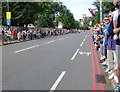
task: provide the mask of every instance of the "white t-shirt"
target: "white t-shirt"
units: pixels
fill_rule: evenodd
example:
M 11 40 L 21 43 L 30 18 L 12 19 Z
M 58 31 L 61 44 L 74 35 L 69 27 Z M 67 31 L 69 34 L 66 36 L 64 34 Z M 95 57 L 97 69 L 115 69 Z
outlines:
M 120 10 L 117 10 L 113 12 L 113 21 L 118 19 L 118 17 L 120 14 Z
M 11 31 L 6 31 L 8 32 L 7 36 L 11 36 Z
M 120 14 L 120 10 L 119 9 L 113 12 L 113 21 L 119 20 L 118 19 L 118 18 Z M 113 38 L 115 39 L 113 40 L 117 40 L 119 38 L 120 40 L 120 32 L 118 37 L 116 33 Z

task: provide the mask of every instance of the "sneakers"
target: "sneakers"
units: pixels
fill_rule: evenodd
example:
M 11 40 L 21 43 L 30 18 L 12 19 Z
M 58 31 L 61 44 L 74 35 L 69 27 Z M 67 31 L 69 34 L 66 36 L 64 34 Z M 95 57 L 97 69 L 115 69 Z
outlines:
M 109 80 L 113 78 L 114 77 L 114 73 L 112 73 L 108 78 Z
M 120 85 L 117 85 L 114 90 L 114 92 L 119 92 L 120 90 Z
M 115 74 L 114 79 L 114 80 L 118 85 L 119 81 L 118 78 Z
M 103 56 L 103 60 L 104 59 L 107 57 Z
M 103 60 L 100 60 L 99 63 L 103 63 Z
M 107 62 L 106 61 L 101 64 L 103 65 L 107 65 Z
M 104 60 L 105 62 L 106 57 L 105 56 L 102 56 L 101 55 L 100 60 Z
M 101 55 L 100 60 L 103 60 L 102 56 Z
M 114 72 L 111 70 L 107 73 L 110 75 Z

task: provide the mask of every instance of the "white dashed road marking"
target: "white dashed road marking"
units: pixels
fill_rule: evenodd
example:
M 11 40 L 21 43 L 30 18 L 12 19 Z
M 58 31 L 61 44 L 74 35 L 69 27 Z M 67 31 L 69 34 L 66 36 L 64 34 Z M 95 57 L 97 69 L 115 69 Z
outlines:
M 52 43 L 56 41 L 57 40 L 51 40 L 53 41 L 45 42 L 45 44 L 47 44 Z
M 40 45 L 36 45 L 34 46 L 23 49 L 16 51 L 13 53 L 18 53 L 23 51 L 31 49 L 39 46 Z
M 49 92 L 53 92 L 59 84 L 62 79 L 64 76 L 66 72 L 67 71 L 63 71 L 55 82 L 51 88 Z
M 71 60 L 75 60 L 74 59 L 79 51 L 79 49 L 77 49 L 77 50 L 71 59 Z
M 51 43 L 56 41 L 54 40 L 50 41 L 47 43 Z
M 82 46 L 83 46 L 84 42 L 83 42 L 79 45 Z
M 62 40 L 66 38 L 61 38 L 58 40 Z

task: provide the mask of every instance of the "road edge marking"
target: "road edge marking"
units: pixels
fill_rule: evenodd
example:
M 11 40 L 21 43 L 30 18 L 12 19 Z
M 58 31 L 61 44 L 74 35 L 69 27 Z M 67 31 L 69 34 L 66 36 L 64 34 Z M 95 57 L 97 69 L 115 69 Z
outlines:
M 90 36 L 90 40 L 91 44 L 90 42 L 91 55 L 91 68 L 92 72 L 91 70 L 92 74 L 92 90 L 94 91 L 95 89 L 95 92 L 96 92 L 96 87 L 97 87 L 96 83 L 95 70 L 95 62 L 94 57 L 95 59 L 94 55 L 93 46 L 91 37 Z
M 100 74 L 101 76 L 101 71 L 98 58 L 97 54 L 95 49 L 94 48 L 94 53 L 96 61 L 97 72 L 99 76 Z M 104 92 L 104 86 L 102 83 L 99 83 L 99 86 L 100 90 L 103 90 L 102 92 Z

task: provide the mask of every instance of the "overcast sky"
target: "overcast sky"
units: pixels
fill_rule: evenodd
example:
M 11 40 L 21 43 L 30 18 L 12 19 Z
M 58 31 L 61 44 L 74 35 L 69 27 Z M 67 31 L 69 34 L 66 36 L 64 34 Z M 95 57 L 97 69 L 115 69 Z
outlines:
M 89 13 L 88 8 L 90 8 L 94 9 L 95 7 L 92 5 L 93 1 L 96 1 L 94 0 L 59 0 L 64 3 L 62 4 L 66 6 L 67 6 L 68 10 L 69 8 L 72 13 L 73 13 L 75 20 L 80 20 L 78 19 L 82 18 L 82 14 L 86 14 L 87 16 L 91 16 L 90 11 Z

